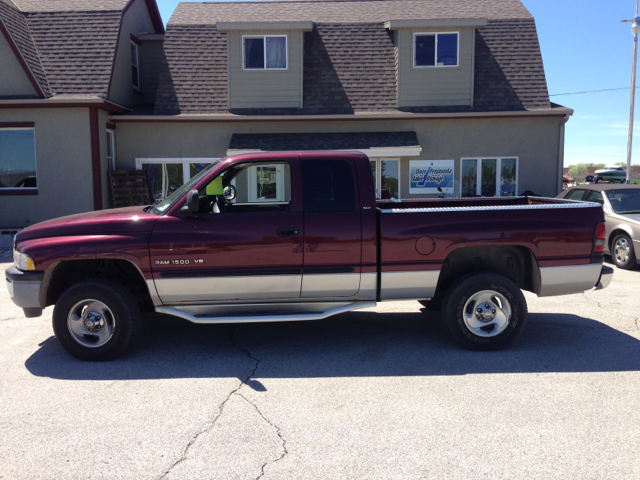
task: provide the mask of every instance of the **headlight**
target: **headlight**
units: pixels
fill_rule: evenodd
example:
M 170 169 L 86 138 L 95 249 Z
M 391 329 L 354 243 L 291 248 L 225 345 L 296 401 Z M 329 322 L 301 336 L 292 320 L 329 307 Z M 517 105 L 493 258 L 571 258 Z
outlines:
M 27 271 L 28 270 L 35 270 L 35 266 L 33 261 L 28 255 L 21 253 L 14 249 L 13 253 L 14 261 L 15 266 L 21 270 Z

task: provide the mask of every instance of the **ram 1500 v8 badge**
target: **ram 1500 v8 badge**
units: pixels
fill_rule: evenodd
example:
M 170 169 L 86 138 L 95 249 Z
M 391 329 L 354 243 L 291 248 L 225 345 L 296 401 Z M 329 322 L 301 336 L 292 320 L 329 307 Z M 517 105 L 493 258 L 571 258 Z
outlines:
M 369 159 L 361 153 L 288 152 L 231 156 L 202 171 L 167 198 L 153 206 L 121 208 L 80 214 L 43 222 L 18 232 L 14 247 L 15 265 L 6 270 L 7 287 L 15 304 L 23 308 L 26 318 L 40 316 L 45 307 L 52 305 L 54 334 L 68 353 L 82 360 L 103 360 L 119 356 L 135 339 L 142 311 L 149 309 L 198 323 L 215 323 L 314 320 L 387 301 L 415 299 L 432 309 L 441 309 L 443 320 L 455 340 L 469 349 L 488 350 L 504 348 L 516 339 L 526 324 L 527 308 L 522 289 L 543 296 L 570 294 L 608 286 L 614 270 L 603 265 L 604 217 L 600 204 L 536 197 L 469 198 L 377 201 Z

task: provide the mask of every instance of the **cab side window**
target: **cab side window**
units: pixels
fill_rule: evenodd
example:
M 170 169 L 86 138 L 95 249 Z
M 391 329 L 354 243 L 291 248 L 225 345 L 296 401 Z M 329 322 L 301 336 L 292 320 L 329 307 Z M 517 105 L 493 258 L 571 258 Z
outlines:
M 269 164 L 263 163 L 250 163 L 235 165 L 224 172 L 210 183 L 200 194 L 201 202 L 201 209 L 208 213 L 232 213 L 274 211 L 283 211 L 288 209 L 291 199 L 291 182 L 290 167 L 287 162 L 274 162 Z M 223 193 L 226 187 L 231 187 L 235 192 L 235 198 L 230 200 L 225 198 Z
M 590 191 L 587 195 L 586 199 L 584 200 L 588 201 L 598 203 L 602 205 L 604 204 L 604 201 L 602 193 L 597 191 Z
M 576 190 L 572 190 L 569 194 L 564 197 L 565 199 L 576 200 L 582 200 L 585 190 L 579 189 L 574 189 Z

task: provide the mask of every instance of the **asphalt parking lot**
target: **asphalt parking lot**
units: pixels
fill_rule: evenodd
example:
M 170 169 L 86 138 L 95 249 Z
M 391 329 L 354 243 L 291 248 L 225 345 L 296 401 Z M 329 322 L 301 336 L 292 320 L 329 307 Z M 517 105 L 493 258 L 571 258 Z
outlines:
M 146 317 L 143 337 L 127 356 L 109 363 L 82 363 L 66 355 L 58 345 L 51 328 L 51 307 L 38 319 L 25 319 L 2 286 L 0 293 L 0 479 L 46 478 L 139 479 L 462 479 L 640 479 L 640 271 L 616 271 L 609 289 L 577 295 L 540 299 L 528 293 L 529 322 L 520 340 L 506 351 L 488 353 L 468 352 L 452 343 L 434 313 L 424 313 L 417 302 L 388 303 L 371 310 L 349 313 L 320 322 L 205 326 L 158 315 Z M 0 259 L 0 275 L 11 264 L 6 256 Z

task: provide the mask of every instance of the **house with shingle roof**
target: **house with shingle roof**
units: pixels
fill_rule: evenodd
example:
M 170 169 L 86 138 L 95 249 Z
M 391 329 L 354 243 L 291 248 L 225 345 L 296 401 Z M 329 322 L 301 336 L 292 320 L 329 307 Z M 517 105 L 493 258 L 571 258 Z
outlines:
M 92 152 L 48 158 L 48 146 L 39 147 L 40 129 L 35 125 L 38 200 L 50 204 L 52 189 L 80 184 L 74 200 L 44 217 L 109 206 L 106 177 L 109 168 L 146 170 L 152 199 L 163 198 L 205 165 L 228 155 L 247 152 L 298 150 L 347 150 L 364 152 L 369 156 L 379 198 L 419 198 L 435 194 L 412 186 L 411 173 L 426 162 L 453 168 L 452 195 L 515 195 L 527 191 L 554 197 L 561 188 L 565 124 L 573 111 L 550 102 L 534 18 L 519 0 L 325 0 L 179 3 L 164 32 L 154 0 L 0 0 L 1 29 L 10 48 L 0 47 L 0 60 L 13 51 L 23 71 L 14 67 L 16 79 L 0 81 L 0 136 L 4 123 L 35 122 L 29 115 L 48 102 L 80 103 L 85 110 L 98 113 L 81 130 L 90 133 L 85 145 Z M 10 196 L 17 226 L 21 216 L 40 203 L 31 196 Z M 55 170 L 69 179 L 58 184 L 40 169 Z M 60 127 L 57 140 L 73 142 L 74 133 Z M 24 188 L 0 186 L 0 195 L 11 195 Z

